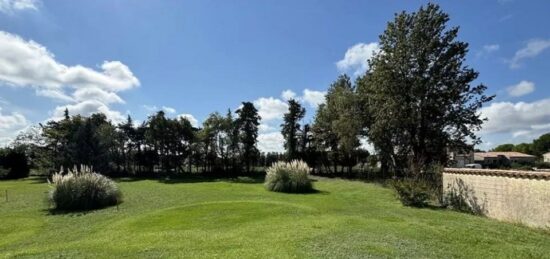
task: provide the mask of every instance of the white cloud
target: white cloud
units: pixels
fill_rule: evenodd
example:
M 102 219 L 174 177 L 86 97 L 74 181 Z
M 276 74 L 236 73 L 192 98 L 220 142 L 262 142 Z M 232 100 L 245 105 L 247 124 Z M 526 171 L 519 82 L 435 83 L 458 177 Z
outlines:
M 287 112 L 288 108 L 287 103 L 279 99 L 271 97 L 267 98 L 261 97 L 253 102 L 258 109 L 258 113 L 261 117 L 262 121 L 266 121 L 278 119 L 282 119 L 283 115 Z
M 168 114 L 172 114 L 176 113 L 176 109 L 171 107 L 165 106 L 159 107 L 155 105 L 144 105 L 142 106 L 147 112 L 148 110 L 149 114 L 155 113 L 162 110 L 163 111 Z
M 484 45 L 483 47 L 483 50 L 488 53 L 490 53 L 496 51 L 500 49 L 500 46 L 497 44 L 492 44 L 488 45 Z
M 258 127 L 260 133 L 263 133 L 272 132 L 277 130 L 277 128 L 273 127 L 273 126 L 266 123 L 261 123 Z
M 291 90 L 287 89 L 288 90 L 284 90 L 281 95 L 282 99 L 285 100 L 295 99 L 296 97 L 296 93 Z
M 359 43 L 353 46 L 346 51 L 344 58 L 336 63 L 337 68 L 342 72 L 352 71 L 354 76 L 358 76 L 364 73 L 368 68 L 368 60 L 372 58 L 375 54 L 379 52 L 380 50 L 379 44 L 377 42 L 367 43 Z
M 46 88 L 42 89 L 36 89 L 36 93 L 38 96 L 42 96 L 47 97 L 53 99 L 57 101 L 68 102 L 72 102 L 74 101 L 73 97 L 67 95 L 63 90 L 64 89 L 56 88 Z
M 284 139 L 280 132 L 280 127 L 284 114 L 289 111 L 287 101 L 292 98 L 315 109 L 310 110 L 312 115 L 319 104 L 324 103 L 326 92 L 307 89 L 303 90 L 303 95 L 299 96 L 293 90 L 286 90 L 281 93 L 281 98 L 267 97 L 262 97 L 257 99 L 253 102 L 257 109 L 259 114 L 262 118 L 259 126 L 258 147 L 262 152 L 284 152 Z
M 291 90 L 284 90 L 281 95 L 281 97 L 283 101 L 287 101 L 290 99 L 294 99 L 308 105 L 312 108 L 316 108 L 321 104 L 325 102 L 325 99 L 326 91 L 319 91 L 307 89 L 303 89 L 303 95 L 301 96 L 297 96 L 297 94 Z
M 303 100 L 312 107 L 316 108 L 321 104 L 325 102 L 325 98 L 326 92 L 324 91 L 318 91 L 306 89 L 303 92 Z
M 489 119 L 484 124 L 481 133 L 485 135 L 490 134 L 501 134 L 508 135 L 511 137 L 535 137 L 549 130 L 550 128 L 550 98 L 549 98 L 531 102 L 519 102 L 515 103 L 509 102 L 495 102 L 488 106 L 481 109 L 481 116 Z
M 13 87 L 25 87 L 34 89 L 37 95 L 51 98 L 55 100 L 70 103 L 65 105 L 59 105 L 51 113 L 51 119 L 61 119 L 66 107 L 72 116 L 78 114 L 86 116 L 99 112 L 104 113 L 111 121 L 120 122 L 125 118 L 119 111 L 112 110 L 108 105 L 112 103 L 124 103 L 124 100 L 116 93 L 139 86 L 140 82 L 126 65 L 118 61 L 104 61 L 98 70 L 79 65 L 69 66 L 55 60 L 55 56 L 43 46 L 31 40 L 27 41 L 16 35 L 0 31 L 0 83 Z M 17 5 L 21 8 L 32 1 L 21 2 Z
M 162 106 L 162 110 L 166 112 L 167 113 L 171 114 L 176 113 L 176 110 L 174 108 L 165 106 Z
M 27 127 L 29 123 L 25 116 L 18 112 L 14 112 L 7 114 L 3 114 L 1 106 L 0 109 L 0 146 L 4 146 L 13 140 L 20 131 Z
M 535 85 L 533 82 L 522 80 L 524 81 L 519 82 L 518 84 L 507 87 L 506 89 L 509 95 L 513 97 L 517 97 L 525 95 L 530 93 L 534 91 L 535 89 Z
M 153 105 L 154 106 L 148 105 L 143 105 L 142 107 L 149 112 L 154 112 L 159 111 L 158 107 Z
M 9 85 L 21 87 L 31 87 L 38 90 L 57 90 L 68 87 L 77 89 L 81 88 L 94 87 L 100 88 L 107 91 L 112 91 L 116 92 L 130 89 L 140 85 L 139 81 L 125 64 L 118 61 L 105 61 L 101 66 L 101 71 L 99 71 L 79 65 L 73 66 L 69 66 L 59 63 L 54 59 L 54 55 L 41 45 L 33 41 L 27 41 L 16 35 L 0 31 L 0 80 Z
M 262 152 L 283 152 L 284 150 L 284 139 L 281 133 L 279 132 L 270 132 L 272 133 L 267 133 L 259 134 L 258 137 L 258 149 Z
M 194 127 L 198 127 L 199 125 L 198 121 L 193 115 L 189 114 L 181 114 L 176 117 L 180 118 L 184 118 L 188 120 L 191 124 Z
M 88 100 L 96 100 L 101 102 L 105 104 L 116 103 L 125 103 L 125 101 L 120 98 L 116 93 L 112 92 L 108 92 L 102 89 L 98 88 L 81 88 L 76 90 L 73 94 L 74 100 L 80 102 Z
M 57 106 L 54 110 L 51 119 L 55 120 L 59 120 L 64 118 L 64 113 L 65 109 L 68 109 L 70 115 L 75 115 L 79 114 L 83 116 L 90 116 L 95 113 L 101 113 L 105 114 L 107 118 L 115 123 L 123 122 L 126 118 L 123 114 L 118 111 L 112 110 L 104 103 L 100 101 L 91 99 L 93 100 L 87 100 L 74 104 L 70 104 L 62 106 Z
M 500 45 L 496 44 L 487 44 L 489 45 L 484 45 L 481 50 L 477 52 L 477 57 L 479 57 L 487 55 L 497 51 L 500 49 Z
M 17 11 L 30 10 L 34 10 L 34 11 L 38 10 L 39 1 L 37 0 L 0 0 L 0 12 L 11 14 L 17 12 Z
M 509 62 L 511 68 L 518 68 L 522 65 L 521 63 L 524 59 L 536 57 L 549 47 L 550 49 L 550 40 L 536 39 L 532 39 L 526 43 L 525 47 L 517 51 L 514 56 Z

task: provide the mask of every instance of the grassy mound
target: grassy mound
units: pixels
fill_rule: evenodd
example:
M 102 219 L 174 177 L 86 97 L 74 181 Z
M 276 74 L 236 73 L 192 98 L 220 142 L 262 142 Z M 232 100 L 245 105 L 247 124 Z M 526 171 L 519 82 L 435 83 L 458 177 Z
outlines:
M 262 183 L 239 182 L 207 179 L 202 182 L 196 179 L 168 183 L 156 180 L 122 179 L 117 183 L 126 199 L 117 209 L 106 209 L 80 214 L 49 214 L 44 212 L 47 206 L 43 201 L 44 193 L 49 187 L 39 179 L 32 178 L 21 180 L 0 181 L 0 258 L 20 257 L 25 258 L 273 258 L 511 258 L 545 258 L 550 252 L 550 233 L 450 210 L 419 209 L 402 205 L 391 189 L 363 182 L 321 178 L 314 183 L 318 192 L 305 195 L 285 195 L 266 191 Z M 5 189 L 9 194 L 9 201 L 5 202 Z

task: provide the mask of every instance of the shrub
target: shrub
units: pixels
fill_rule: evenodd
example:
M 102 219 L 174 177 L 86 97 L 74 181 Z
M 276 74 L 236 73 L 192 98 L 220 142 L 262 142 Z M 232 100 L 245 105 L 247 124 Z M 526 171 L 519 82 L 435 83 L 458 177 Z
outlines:
M 462 179 L 457 179 L 449 184 L 447 188 L 447 192 L 444 196 L 444 205 L 451 209 L 476 215 L 483 215 L 486 213 L 485 206 L 486 201 L 479 201 L 475 194 L 475 192 L 472 188 L 465 184 Z
M 392 186 L 403 205 L 409 206 L 420 207 L 427 207 L 435 191 L 433 187 L 427 181 L 421 180 L 403 179 L 392 181 Z
M 56 210 L 66 210 L 70 211 L 79 210 L 88 210 L 101 208 L 118 204 L 121 200 L 121 193 L 114 181 L 100 174 L 94 172 L 88 167 L 82 166 L 80 171 L 76 168 L 66 174 L 61 172 L 53 174 L 51 184 L 53 188 L 50 193 L 50 199 Z
M 288 192 L 293 193 L 308 192 L 312 190 L 312 184 L 309 178 L 309 173 L 311 170 L 305 162 L 297 160 L 289 162 L 277 162 L 267 169 L 267 172 L 265 180 L 265 186 L 267 190 L 278 192 Z

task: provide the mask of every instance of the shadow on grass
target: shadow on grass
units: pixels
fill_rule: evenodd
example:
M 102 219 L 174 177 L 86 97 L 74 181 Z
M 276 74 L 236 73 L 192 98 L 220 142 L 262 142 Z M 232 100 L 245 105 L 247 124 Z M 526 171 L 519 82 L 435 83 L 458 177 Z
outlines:
M 65 210 L 53 208 L 43 209 L 43 210 L 46 214 L 51 216 L 60 215 L 82 216 L 92 213 L 97 212 L 104 210 L 107 210 L 112 209 L 118 211 L 119 209 L 119 205 L 123 203 L 121 201 L 120 203 L 116 205 L 112 205 L 100 208 L 90 209 L 85 209 Z
M 291 195 L 305 195 L 316 194 L 327 195 L 331 193 L 323 190 L 313 189 L 312 190 L 300 192 L 279 192 L 279 193 Z
M 31 184 L 44 184 L 48 182 L 47 177 L 41 177 L 35 176 L 33 177 L 29 177 L 28 180 L 29 180 Z
M 194 175 L 189 175 L 187 176 L 173 176 L 169 177 L 157 178 L 156 180 L 162 183 L 169 184 L 193 183 L 210 182 L 227 182 L 231 183 L 252 184 L 258 184 L 264 182 L 264 176 L 247 176 L 225 177 L 214 176 Z

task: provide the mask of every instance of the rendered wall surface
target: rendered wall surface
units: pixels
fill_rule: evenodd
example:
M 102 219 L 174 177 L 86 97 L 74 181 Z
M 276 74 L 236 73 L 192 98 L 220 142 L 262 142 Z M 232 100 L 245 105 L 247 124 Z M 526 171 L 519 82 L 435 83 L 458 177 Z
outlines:
M 471 206 L 479 208 L 483 214 L 489 217 L 505 221 L 524 224 L 533 227 L 550 228 L 550 173 L 546 172 L 536 172 L 480 169 L 467 169 L 445 168 L 443 175 L 443 185 L 444 193 L 448 194 L 450 192 L 459 193 Z

